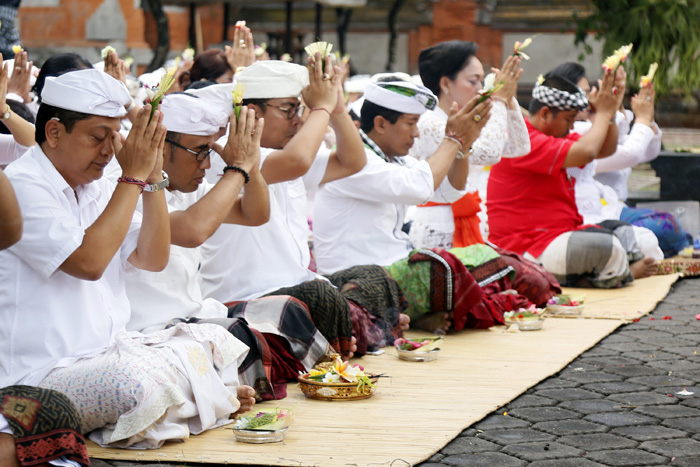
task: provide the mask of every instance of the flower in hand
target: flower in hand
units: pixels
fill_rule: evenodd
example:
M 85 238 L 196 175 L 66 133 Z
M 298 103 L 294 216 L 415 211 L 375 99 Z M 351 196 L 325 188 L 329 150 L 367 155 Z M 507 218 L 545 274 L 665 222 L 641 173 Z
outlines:
M 658 64 L 655 62 L 650 65 L 650 66 L 647 74 L 641 77 L 640 82 L 640 84 L 639 84 L 641 88 L 647 87 L 651 85 L 655 74 L 658 68 Z
M 603 70 L 610 70 L 615 71 L 621 62 L 625 61 L 634 46 L 631 42 L 629 45 L 623 46 L 616 50 L 613 54 L 606 58 L 602 66 Z
M 517 41 L 515 42 L 513 55 L 518 56 L 525 60 L 529 60 L 531 58 L 522 51 L 529 46 L 532 42 L 532 37 L 527 37 L 523 42 Z

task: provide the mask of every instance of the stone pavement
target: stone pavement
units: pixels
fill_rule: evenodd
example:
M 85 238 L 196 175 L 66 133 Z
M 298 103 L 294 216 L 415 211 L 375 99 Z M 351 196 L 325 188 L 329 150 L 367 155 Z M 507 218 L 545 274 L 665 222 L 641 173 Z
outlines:
M 700 322 L 695 318 L 700 312 L 700 279 L 686 279 L 677 283 L 667 298 L 648 316 L 622 327 L 575 360 L 562 371 L 532 388 L 503 408 L 496 411 L 466 430 L 420 467 L 468 466 L 491 467 L 547 467 L 646 466 L 700 466 Z M 149 464 L 95 461 L 93 467 L 145 467 Z M 692 394 L 677 394 L 685 389 Z
M 536 467 L 653 466 L 700 466 L 700 322 L 695 318 L 700 312 L 700 279 L 686 279 L 677 283 L 667 298 L 648 316 L 622 327 L 575 360 L 559 373 L 535 386 L 509 404 L 468 429 L 420 467 L 458 466 L 511 467 L 527 466 Z M 692 394 L 677 394 L 685 389 Z

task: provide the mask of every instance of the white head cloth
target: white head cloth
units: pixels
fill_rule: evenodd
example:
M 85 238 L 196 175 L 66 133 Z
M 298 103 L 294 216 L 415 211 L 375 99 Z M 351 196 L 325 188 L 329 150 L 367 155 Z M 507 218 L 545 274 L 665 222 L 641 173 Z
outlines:
M 164 124 L 169 131 L 183 134 L 203 136 L 209 136 L 216 133 L 227 124 L 229 116 L 220 106 L 214 106 L 207 100 L 184 93 L 177 93 L 164 96 L 161 109 L 164 115 Z
M 84 69 L 66 73 L 57 77 L 47 77 L 41 95 L 42 102 L 49 105 L 63 109 L 93 115 L 111 117 L 123 117 L 126 113 L 124 106 L 131 102 L 131 98 L 125 85 L 104 72 L 93 69 Z
M 234 83 L 222 83 L 220 84 L 216 84 L 197 89 L 190 89 L 185 92 L 196 96 L 211 105 L 215 105 L 222 108 L 226 112 L 228 117 L 233 111 L 233 95 Z
M 236 76 L 237 82 L 245 86 L 244 99 L 266 99 L 296 97 L 300 94 L 302 89 L 309 84 L 308 69 L 300 65 L 276 60 L 257 61 L 243 70 Z
M 347 79 L 344 84 L 344 88 L 345 92 L 350 93 L 363 93 L 366 87 L 371 81 L 370 75 L 355 75 Z
M 437 103 L 437 98 L 428 88 L 413 83 L 402 81 L 372 83 L 367 86 L 364 95 L 365 100 L 380 106 L 397 112 L 411 114 L 423 114 L 425 111 L 434 109 Z M 398 92 L 390 88 L 404 88 L 405 92 Z

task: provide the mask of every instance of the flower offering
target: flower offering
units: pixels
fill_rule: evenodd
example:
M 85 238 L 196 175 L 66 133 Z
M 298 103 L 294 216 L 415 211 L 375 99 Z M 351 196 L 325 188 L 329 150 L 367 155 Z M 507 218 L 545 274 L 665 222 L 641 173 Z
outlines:
M 485 77 L 484 81 L 484 85 L 482 89 L 478 91 L 481 97 L 479 98 L 477 103 L 481 103 L 490 97 L 494 93 L 500 89 L 504 84 L 503 80 L 494 84 L 495 78 L 495 73 L 490 73 Z
M 655 62 L 650 65 L 650 66 L 647 74 L 641 77 L 639 85 L 640 85 L 640 88 L 651 86 L 654 76 L 658 68 L 658 64 Z
M 513 55 L 518 56 L 525 60 L 529 60 L 531 58 L 522 51 L 529 46 L 532 42 L 532 37 L 527 37 L 523 42 L 517 41 L 515 42 Z
M 240 117 L 240 114 L 242 106 L 243 97 L 245 92 L 245 84 L 237 83 L 232 90 L 233 98 L 233 107 L 235 115 L 237 121 Z
M 620 64 L 625 61 L 634 46 L 631 42 L 629 45 L 623 46 L 616 50 L 613 54 L 606 58 L 602 66 L 603 70 L 610 70 L 615 71 Z
M 270 409 L 260 409 L 254 414 L 238 417 L 234 425 L 234 429 L 259 430 L 275 431 L 289 427 L 293 421 L 293 411 L 289 409 L 276 408 Z

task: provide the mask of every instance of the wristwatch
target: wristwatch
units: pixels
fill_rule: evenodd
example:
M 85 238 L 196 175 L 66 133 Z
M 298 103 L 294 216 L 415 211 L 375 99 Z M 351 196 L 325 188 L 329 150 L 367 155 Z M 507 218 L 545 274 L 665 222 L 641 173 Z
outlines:
M 147 184 L 142 190 L 146 192 L 151 192 L 151 193 L 159 191 L 169 186 L 169 179 L 167 173 L 164 171 L 162 171 L 163 180 L 158 183 L 152 184 Z
M 11 111 L 10 106 L 6 104 L 5 112 L 4 113 L 0 115 L 0 120 L 5 120 L 9 119 L 11 115 Z

